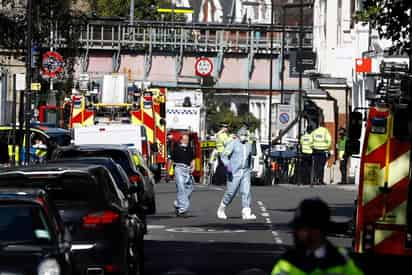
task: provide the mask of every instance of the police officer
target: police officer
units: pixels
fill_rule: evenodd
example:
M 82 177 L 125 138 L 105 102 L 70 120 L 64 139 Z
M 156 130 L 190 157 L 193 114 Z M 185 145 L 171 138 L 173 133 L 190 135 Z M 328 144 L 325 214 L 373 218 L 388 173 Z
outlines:
M 241 128 L 238 132 L 235 139 L 226 146 L 222 154 L 222 163 L 226 166 L 228 173 L 228 180 L 226 190 L 217 212 L 217 217 L 220 219 L 227 219 L 225 212 L 226 207 L 231 203 L 239 189 L 242 196 L 242 219 L 247 220 L 253 220 L 257 218 L 251 211 L 250 204 L 251 206 L 251 159 L 252 147 L 248 140 L 248 132 L 246 128 Z
M 337 142 L 338 159 L 339 159 L 340 164 L 341 180 L 341 184 L 346 184 L 347 182 L 347 157 L 345 153 L 346 141 L 347 143 L 346 131 L 344 128 L 340 128 L 339 131 L 339 138 Z
M 301 170 L 299 174 L 300 176 L 299 184 L 310 184 L 312 180 L 312 167 L 313 139 L 311 134 L 310 134 L 308 130 L 304 135 L 302 135 L 300 140 L 301 150 Z
M 328 129 L 324 127 L 323 121 L 321 121 L 320 126 L 311 133 L 313 141 L 313 164 L 314 168 L 313 183 L 316 184 L 324 184 L 323 180 L 324 176 L 324 170 L 331 146 L 332 139 Z
M 326 234 L 330 226 L 330 210 L 327 204 L 318 198 L 313 198 L 302 201 L 296 210 L 295 215 L 291 223 L 293 230 L 294 241 L 295 245 L 284 254 L 276 263 L 272 271 L 271 275 L 282 275 L 329 274 L 356 275 L 362 275 L 363 273 L 355 264 L 344 249 L 338 248 L 327 240 Z
M 213 176 L 213 182 L 218 185 L 225 185 L 227 180 L 227 172 L 225 167 L 222 162 L 221 158 L 221 154 L 223 153 L 225 147 L 231 139 L 231 136 L 229 135 L 228 128 L 228 124 L 226 123 L 222 123 L 221 128 L 216 135 L 216 143 L 217 159 L 218 163 L 215 172 Z

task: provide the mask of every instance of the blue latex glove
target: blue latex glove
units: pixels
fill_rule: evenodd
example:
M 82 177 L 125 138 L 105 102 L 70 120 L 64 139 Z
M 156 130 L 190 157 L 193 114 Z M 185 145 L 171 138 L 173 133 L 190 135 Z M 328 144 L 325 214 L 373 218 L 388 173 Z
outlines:
M 228 173 L 232 173 L 232 168 L 229 164 L 228 166 L 227 164 L 226 169 Z

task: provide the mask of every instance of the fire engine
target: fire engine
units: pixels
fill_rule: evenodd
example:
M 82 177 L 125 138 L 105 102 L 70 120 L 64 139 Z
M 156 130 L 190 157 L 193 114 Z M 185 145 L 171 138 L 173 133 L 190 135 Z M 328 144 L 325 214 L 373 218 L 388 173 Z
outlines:
M 378 84 L 375 92 L 369 99 L 371 103 L 366 110 L 366 126 L 362 135 L 363 114 L 358 109 L 351 113 L 349 121 L 349 137 L 346 147 L 347 154 L 358 154 L 362 146 L 361 155 L 357 204 L 356 211 L 354 246 L 355 252 L 363 254 L 368 253 L 384 255 L 412 255 L 412 205 L 410 201 L 411 195 L 411 159 L 412 119 L 411 115 L 412 109 L 412 74 L 409 73 L 407 64 L 383 62 L 380 67 L 380 72 L 374 76 Z
M 166 89 L 162 88 L 157 88 L 143 89 L 137 87 L 130 92 L 127 88 L 127 78 L 123 75 L 106 75 L 103 81 L 103 90 L 101 95 L 86 95 L 82 94 L 72 95 L 71 100 L 71 105 L 70 128 L 85 127 L 97 124 L 110 124 L 129 123 L 133 125 L 141 125 L 145 126 L 148 140 L 150 144 L 149 149 L 146 145 L 141 149 L 144 156 L 148 161 L 149 165 L 157 165 L 160 174 L 160 169 L 163 168 L 166 162 L 166 141 L 165 118 L 165 107 Z

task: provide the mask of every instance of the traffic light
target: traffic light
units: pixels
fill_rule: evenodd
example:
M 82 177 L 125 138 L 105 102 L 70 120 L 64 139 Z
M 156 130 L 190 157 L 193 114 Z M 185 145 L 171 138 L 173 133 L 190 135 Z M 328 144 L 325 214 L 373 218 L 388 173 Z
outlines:
M 40 63 L 40 47 L 35 43 L 33 43 L 31 50 L 31 68 L 34 69 L 38 68 Z

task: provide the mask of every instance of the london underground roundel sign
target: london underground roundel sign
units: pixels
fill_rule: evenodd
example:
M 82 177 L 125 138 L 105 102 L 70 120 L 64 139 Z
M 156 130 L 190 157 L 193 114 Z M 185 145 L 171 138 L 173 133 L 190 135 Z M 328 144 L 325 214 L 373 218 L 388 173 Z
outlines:
M 64 71 L 64 61 L 62 57 L 59 53 L 50 51 L 44 54 L 42 60 L 42 74 L 44 77 L 51 78 L 55 78 Z
M 195 69 L 196 75 L 203 77 L 207 77 L 211 75 L 213 71 L 213 64 L 212 60 L 208 58 L 203 57 L 197 59 L 195 65 Z

